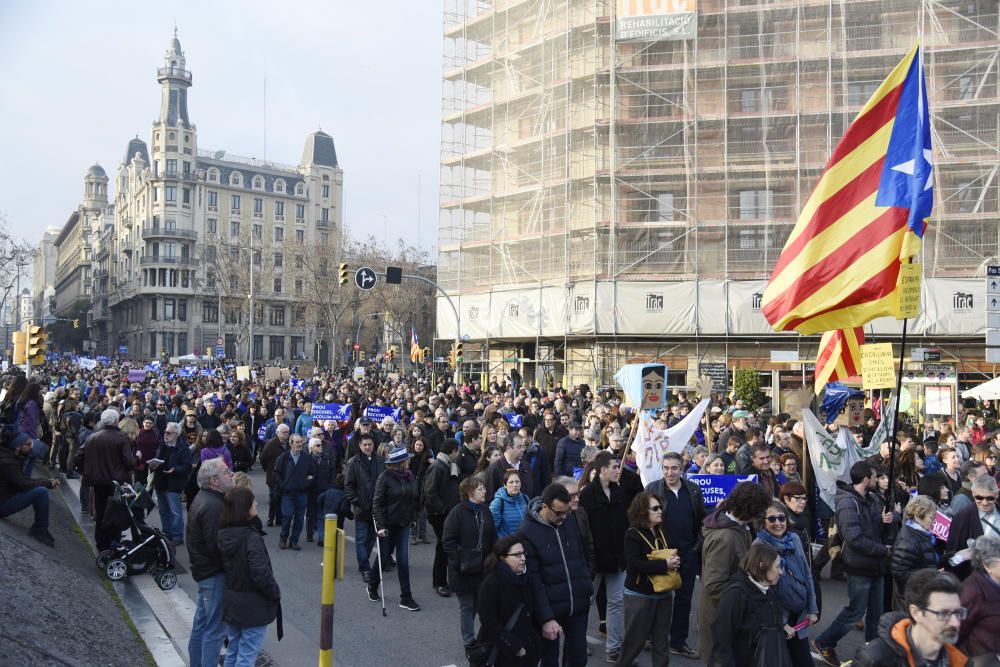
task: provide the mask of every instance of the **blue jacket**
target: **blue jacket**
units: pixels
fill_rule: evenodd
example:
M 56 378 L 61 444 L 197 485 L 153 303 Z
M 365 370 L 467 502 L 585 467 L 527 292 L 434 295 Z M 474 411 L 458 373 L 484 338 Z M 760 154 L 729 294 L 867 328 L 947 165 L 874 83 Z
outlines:
M 584 439 L 574 440 L 568 435 L 559 440 L 556 447 L 555 464 L 555 474 L 574 477 L 574 468 L 583 468 L 580 455 L 585 445 Z
M 521 493 L 513 497 L 508 494 L 505 487 L 500 487 L 497 491 L 489 506 L 498 538 L 503 537 L 517 533 L 528 510 L 528 505 L 525 494 Z
M 317 471 L 317 466 L 312 456 L 303 449 L 299 455 L 297 464 L 293 459 L 290 450 L 282 453 L 278 458 L 275 464 L 273 474 L 273 480 L 283 495 L 297 495 L 308 492 L 314 484 Z
M 587 560 L 579 526 L 574 515 L 570 513 L 559 527 L 550 526 L 540 518 L 541 498 L 536 498 L 530 503 L 528 512 L 519 532 L 527 554 L 527 576 L 534 595 L 537 621 L 541 624 L 554 619 L 565 619 L 569 617 L 588 613 L 592 592 L 591 573 Z
M 303 412 L 296 421 L 293 433 L 306 437 L 313 425 L 313 421 L 311 413 Z

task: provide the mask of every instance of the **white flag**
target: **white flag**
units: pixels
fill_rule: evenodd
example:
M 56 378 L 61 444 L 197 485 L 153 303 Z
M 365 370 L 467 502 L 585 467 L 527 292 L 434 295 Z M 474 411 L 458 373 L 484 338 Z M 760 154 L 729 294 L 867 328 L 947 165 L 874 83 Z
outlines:
M 681 453 L 697 429 L 701 418 L 710 403 L 709 399 L 704 399 L 698 403 L 684 419 L 669 429 L 663 430 L 652 427 L 652 420 L 643 419 L 640 413 L 636 436 L 631 447 L 635 453 L 639 473 L 644 486 L 652 482 L 662 478 L 662 456 L 669 451 Z
M 809 409 L 803 408 L 803 424 L 810 458 L 821 498 L 831 509 L 835 507 L 836 481 L 850 482 L 850 467 L 860 459 L 856 445 L 848 428 L 842 426 L 835 437 L 827 431 L 816 416 Z

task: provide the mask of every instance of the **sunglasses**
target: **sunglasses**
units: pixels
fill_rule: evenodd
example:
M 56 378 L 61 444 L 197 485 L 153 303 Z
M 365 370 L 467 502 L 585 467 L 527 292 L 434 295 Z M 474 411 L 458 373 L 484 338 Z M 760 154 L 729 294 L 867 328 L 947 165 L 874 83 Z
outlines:
M 784 523 L 787 521 L 787 517 L 784 515 L 778 515 L 774 516 L 767 516 L 766 519 L 768 523 Z
M 974 499 L 977 501 L 996 501 L 997 497 L 998 496 L 986 496 L 974 495 Z
M 656 505 L 649 508 L 649 511 L 654 512 L 660 512 L 662 511 L 662 507 L 660 505 Z

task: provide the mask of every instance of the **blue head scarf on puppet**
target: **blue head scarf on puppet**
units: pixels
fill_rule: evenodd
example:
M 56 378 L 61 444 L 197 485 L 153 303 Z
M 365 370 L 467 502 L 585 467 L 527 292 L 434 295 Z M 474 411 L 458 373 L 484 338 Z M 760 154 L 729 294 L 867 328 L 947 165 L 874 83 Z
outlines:
M 825 388 L 825 393 L 822 402 L 822 408 L 825 414 L 825 423 L 830 424 L 834 422 L 839 414 L 842 412 L 850 399 L 863 399 L 865 394 L 861 391 L 850 387 L 839 382 L 829 382 Z
M 627 364 L 616 373 L 615 379 L 622 388 L 629 403 L 640 410 L 663 410 L 666 402 L 666 389 L 667 367 L 662 364 Z

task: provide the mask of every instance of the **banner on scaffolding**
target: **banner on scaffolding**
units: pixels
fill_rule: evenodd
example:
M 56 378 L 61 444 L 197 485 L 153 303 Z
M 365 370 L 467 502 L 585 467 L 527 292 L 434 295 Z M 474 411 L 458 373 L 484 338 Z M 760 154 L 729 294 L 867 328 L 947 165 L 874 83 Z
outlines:
M 615 19 L 615 41 L 666 41 L 690 39 L 695 37 L 697 29 L 697 0 L 617 0 L 617 11 Z

